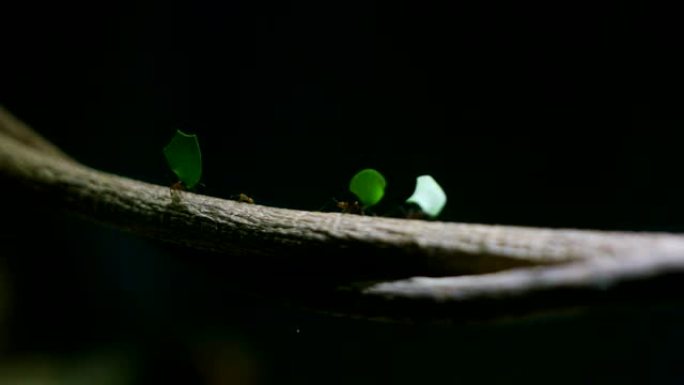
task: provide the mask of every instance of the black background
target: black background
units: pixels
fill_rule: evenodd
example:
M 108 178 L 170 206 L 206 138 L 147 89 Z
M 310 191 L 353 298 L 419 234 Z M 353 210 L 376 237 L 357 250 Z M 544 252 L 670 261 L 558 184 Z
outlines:
M 174 182 L 160 151 L 177 129 L 198 133 L 204 160 L 203 193 L 228 198 L 243 191 L 266 205 L 316 210 L 343 194 L 349 177 L 364 166 L 380 169 L 388 179 L 388 194 L 380 210 L 390 210 L 410 194 L 417 175 L 429 173 L 441 183 L 450 198 L 441 220 L 538 226 L 681 232 L 684 226 L 681 142 L 683 89 L 680 15 L 674 7 L 621 2 L 519 4 L 432 2 L 219 2 L 199 1 L 119 4 L 23 3 L 3 4 L 0 57 L 0 102 L 78 160 L 95 168 L 167 186 Z M 135 381 L 155 382 L 156 376 L 194 383 L 204 378 L 188 346 L 206 346 L 195 341 L 240 341 L 263 383 L 429 383 L 441 379 L 545 383 L 551 375 L 555 382 L 666 382 L 682 376 L 672 359 L 682 341 L 680 310 L 626 309 L 516 323 L 445 328 L 392 326 L 326 318 L 243 296 L 213 274 L 186 264 L 192 253 L 123 234 L 59 213 L 28 213 L 7 206 L 3 232 L 9 246 L 2 259 L 11 289 L 5 355 L 11 358 L 19 352 L 83 353 L 113 345 L 124 352 L 137 351 Z

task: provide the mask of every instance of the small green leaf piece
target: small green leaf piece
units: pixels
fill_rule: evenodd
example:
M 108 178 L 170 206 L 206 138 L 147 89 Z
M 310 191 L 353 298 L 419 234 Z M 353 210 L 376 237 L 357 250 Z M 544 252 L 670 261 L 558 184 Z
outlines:
M 164 149 L 164 154 L 169 166 L 186 188 L 191 189 L 199 182 L 202 172 L 202 164 L 200 148 L 196 135 L 187 134 L 177 129 L 176 134 Z
M 412 196 L 405 201 L 408 203 L 413 203 L 419 206 L 424 213 L 433 218 L 438 216 L 441 212 L 446 204 L 447 198 L 445 193 L 439 184 L 435 181 L 433 177 L 429 175 L 418 176 L 415 190 Z
M 364 207 L 368 207 L 378 204 L 383 197 L 386 185 L 385 179 L 381 173 L 373 169 L 363 169 L 351 178 L 349 189 L 353 194 L 355 194 Z

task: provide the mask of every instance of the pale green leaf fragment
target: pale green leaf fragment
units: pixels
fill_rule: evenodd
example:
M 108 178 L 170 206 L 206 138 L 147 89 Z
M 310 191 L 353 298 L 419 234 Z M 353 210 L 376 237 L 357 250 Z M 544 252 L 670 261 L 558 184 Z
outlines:
M 364 207 L 368 207 L 378 204 L 383 197 L 386 185 L 385 179 L 381 173 L 373 169 L 364 169 L 353 176 L 350 182 L 349 189 L 353 194 L 355 194 Z
M 175 173 L 179 180 L 184 184 L 186 188 L 191 189 L 199 182 L 202 174 L 202 162 L 199 144 L 196 135 L 184 133 L 178 129 L 175 135 L 170 142 L 164 149 L 164 154 L 171 170 Z
M 419 206 L 422 211 L 430 217 L 434 218 L 440 214 L 446 204 L 447 198 L 445 192 L 432 176 L 428 175 L 423 175 L 418 177 L 414 193 L 405 201 L 408 203 L 413 203 Z

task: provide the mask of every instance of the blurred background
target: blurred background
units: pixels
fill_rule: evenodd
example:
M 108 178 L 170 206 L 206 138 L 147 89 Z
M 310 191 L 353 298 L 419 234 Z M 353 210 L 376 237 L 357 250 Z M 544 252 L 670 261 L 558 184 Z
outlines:
M 681 133 L 684 126 L 680 15 L 673 6 L 624 2 L 519 4 L 428 2 L 213 2 L 203 0 L 125 4 L 8 1 L 1 9 L 0 103 L 85 165 L 165 186 L 176 182 L 160 152 L 177 128 L 198 134 L 205 160 L 202 193 L 227 199 L 243 192 L 265 205 L 316 210 L 343 196 L 350 176 L 363 167 L 377 167 L 388 179 L 387 195 L 379 211 L 389 211 L 411 194 L 417 176 L 428 172 L 442 184 L 450 199 L 440 220 L 478 223 L 622 230 L 681 232 L 684 228 Z M 243 292 L 221 276 L 222 256 L 206 256 L 125 234 L 61 212 L 4 202 L 0 240 L 0 384 L 182 384 L 431 383 L 442 381 L 473 383 L 681 383 L 684 378 L 679 352 L 684 335 L 681 303 L 624 304 L 531 318 L 450 326 L 382 324 L 321 315 Z

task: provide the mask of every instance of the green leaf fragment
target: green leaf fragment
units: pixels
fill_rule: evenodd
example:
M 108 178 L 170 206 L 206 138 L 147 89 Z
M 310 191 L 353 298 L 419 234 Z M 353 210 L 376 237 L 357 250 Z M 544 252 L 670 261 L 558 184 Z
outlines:
M 405 201 L 408 203 L 413 203 L 419 206 L 424 213 L 433 218 L 438 216 L 445 206 L 447 199 L 445 192 L 432 176 L 428 175 L 418 176 L 415 190 L 412 196 Z
M 169 166 L 186 188 L 191 189 L 199 182 L 202 172 L 202 164 L 200 148 L 196 135 L 185 134 L 178 129 L 175 135 L 163 151 Z
M 386 181 L 382 174 L 373 169 L 364 169 L 352 177 L 349 186 L 349 190 L 354 194 L 355 194 L 364 207 L 368 207 L 378 204 L 383 197 L 386 185 Z

